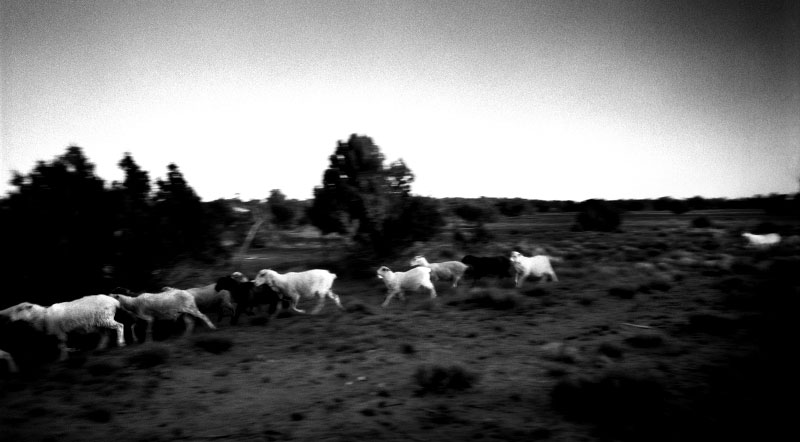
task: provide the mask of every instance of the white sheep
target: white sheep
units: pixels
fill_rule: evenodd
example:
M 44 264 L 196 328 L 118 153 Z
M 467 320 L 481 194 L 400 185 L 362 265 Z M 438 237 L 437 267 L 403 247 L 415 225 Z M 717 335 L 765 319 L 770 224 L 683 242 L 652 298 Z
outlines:
M 437 297 L 436 291 L 431 281 L 431 269 L 428 267 L 416 267 L 404 272 L 392 272 L 387 266 L 382 266 L 377 270 L 377 274 L 384 282 L 387 288 L 387 294 L 385 300 L 382 304 L 382 307 L 386 307 L 395 295 L 399 295 L 400 299 L 404 299 L 404 291 L 415 291 L 425 287 L 430 293 L 431 300 Z
M 764 249 L 778 244 L 781 240 L 781 236 L 776 233 L 765 234 L 759 235 L 746 232 L 741 235 L 747 239 L 749 247 Z
M 7 364 L 7 369 L 9 373 L 18 373 L 19 370 L 12 356 L 8 353 L 0 349 L 0 360 L 5 360 Z
M 137 317 L 146 321 L 147 327 L 145 341 L 149 335 L 152 340 L 152 328 L 154 319 L 176 320 L 182 314 L 186 325 L 184 336 L 190 334 L 194 327 L 194 321 L 189 315 L 200 319 L 211 329 L 217 329 L 208 317 L 199 311 L 193 295 L 186 290 L 171 289 L 159 293 L 143 293 L 135 297 L 119 294 L 111 294 L 114 298 L 118 300 L 122 308 Z M 130 327 L 133 329 L 135 324 Z
M 326 270 L 314 269 L 301 272 L 291 272 L 280 274 L 270 269 L 261 269 L 254 280 L 256 288 L 266 283 L 275 292 L 291 299 L 291 308 L 298 313 L 305 313 L 305 310 L 296 308 L 301 298 L 317 298 L 318 302 L 310 314 L 317 314 L 323 308 L 326 298 L 331 298 L 340 309 L 344 310 L 339 298 L 332 290 L 332 286 L 337 275 Z
M 531 257 L 527 257 L 522 255 L 516 251 L 511 252 L 510 260 L 515 270 L 515 286 L 519 288 L 527 277 L 532 276 L 539 278 L 545 275 L 549 276 L 552 281 L 559 281 L 552 267 L 550 258 L 546 255 L 538 255 Z
M 118 301 L 108 295 L 91 295 L 67 302 L 57 303 L 45 308 L 36 304 L 24 303 L 12 307 L 13 311 L 8 317 L 14 320 L 24 320 L 29 322 L 38 330 L 57 337 L 59 342 L 60 357 L 62 361 L 67 359 L 67 350 L 66 345 L 67 333 L 74 331 L 95 331 L 102 328 L 115 330 L 117 334 L 117 344 L 121 347 L 125 345 L 123 325 L 114 319 L 117 309 L 121 306 Z M 98 349 L 104 349 L 107 344 L 108 336 L 103 334 Z
M 452 281 L 452 287 L 457 287 L 459 280 L 463 277 L 468 266 L 460 261 L 448 261 L 437 263 L 429 263 L 424 256 L 417 256 L 411 260 L 409 265 L 414 266 L 421 266 L 431 268 L 431 280 L 434 281 L 441 280 L 448 281 Z

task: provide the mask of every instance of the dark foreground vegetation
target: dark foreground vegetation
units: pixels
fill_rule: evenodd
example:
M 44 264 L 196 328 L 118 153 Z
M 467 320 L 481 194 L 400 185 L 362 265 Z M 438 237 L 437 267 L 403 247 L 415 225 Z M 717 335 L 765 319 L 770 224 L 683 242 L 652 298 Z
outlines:
M 125 182 L 105 186 L 78 148 L 16 180 L 19 190 L 1 201 L 2 235 L 15 259 L 8 271 L 12 286 L 0 295 L 0 309 L 21 301 L 47 304 L 125 286 L 135 290 L 155 290 L 164 285 L 186 288 L 206 285 L 235 270 L 252 277 L 262 268 L 289 271 L 324 268 L 339 274 L 334 287 L 347 311 L 329 305 L 316 317 L 282 310 L 272 319 L 259 309 L 232 326 L 227 316 L 211 331 L 199 322 L 192 336 L 181 337 L 181 322 L 157 324 L 156 342 L 140 343 L 126 332 L 127 347 L 93 351 L 98 336 L 73 334 L 69 359 L 59 364 L 53 340 L 15 323 L 1 329 L 0 346 L 18 357 L 22 373 L 10 374 L 0 362 L 0 439 L 13 441 L 202 440 L 468 440 L 637 441 L 780 440 L 790 429 L 796 370 L 793 355 L 794 317 L 800 297 L 800 223 L 794 211 L 797 198 L 772 196 L 745 200 L 686 200 L 688 212 L 657 206 L 631 207 L 632 202 L 593 201 L 581 203 L 494 199 L 410 200 L 408 171 L 402 164 L 368 169 L 374 184 L 323 181 L 327 200 L 291 201 L 274 189 L 266 201 L 200 201 L 173 165 L 153 191 L 146 176 L 127 155 L 120 164 L 126 172 Z M 456 288 L 439 282 L 435 301 L 422 292 L 380 309 L 385 289 L 374 273 L 381 264 L 402 272 L 412 257 L 423 253 L 432 263 L 468 255 L 508 255 L 512 250 L 561 258 L 553 264 L 560 282 L 529 281 L 515 289 L 512 277 L 466 281 Z M 780 233 L 784 239 L 777 247 L 748 249 L 740 233 Z M 347 140 L 336 148 L 341 157 L 376 151 L 366 140 Z M 403 221 L 408 214 L 422 211 L 429 230 Z M 341 204 L 363 194 L 384 205 Z M 311 215 L 314 204 L 326 204 L 334 218 Z M 345 177 L 368 170 L 353 163 Z

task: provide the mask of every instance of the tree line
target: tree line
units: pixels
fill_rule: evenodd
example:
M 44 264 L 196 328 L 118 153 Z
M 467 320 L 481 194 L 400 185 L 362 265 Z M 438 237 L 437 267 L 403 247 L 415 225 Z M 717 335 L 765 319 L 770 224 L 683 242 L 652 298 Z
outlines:
M 502 218 L 549 212 L 576 212 L 576 227 L 581 230 L 615 230 L 625 211 L 664 210 L 676 213 L 712 209 L 760 209 L 773 214 L 800 214 L 800 195 L 772 195 L 735 199 L 693 197 L 684 200 L 668 197 L 634 200 L 545 201 L 516 198 L 430 198 L 413 195 L 411 189 L 415 176 L 402 159 L 387 164 L 384 156 L 371 138 L 354 134 L 338 142 L 311 200 L 290 200 L 278 189 L 272 189 L 263 201 L 218 200 L 204 203 L 185 179 L 177 164 L 168 164 L 165 178 L 151 181 L 149 173 L 141 168 L 128 152 L 117 164 L 124 173 L 123 181 L 108 184 L 95 174 L 95 168 L 79 146 L 69 146 L 65 153 L 48 162 L 40 160 L 27 175 L 15 171 L 10 184 L 15 188 L 0 200 L 0 240 L 7 255 L 5 304 L 26 300 L 47 303 L 103 292 L 120 285 L 135 290 L 151 290 L 171 282 L 159 280 L 159 270 L 189 259 L 210 262 L 229 259 L 239 246 L 253 239 L 254 228 L 265 220 L 270 229 L 288 229 L 309 224 L 325 235 L 335 233 L 348 239 L 355 256 L 370 258 L 389 255 L 417 241 L 427 241 L 439 234 L 449 218 L 455 217 L 479 226 Z

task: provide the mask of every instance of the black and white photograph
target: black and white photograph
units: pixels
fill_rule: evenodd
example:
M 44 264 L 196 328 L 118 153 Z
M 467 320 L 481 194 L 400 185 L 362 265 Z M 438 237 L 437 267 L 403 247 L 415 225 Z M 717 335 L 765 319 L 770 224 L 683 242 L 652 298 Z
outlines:
M 129 441 L 511 441 L 596 442 L 771 441 L 792 437 L 798 373 L 794 353 L 800 283 L 800 2 L 777 0 L 0 0 L 0 251 L 5 255 L 0 294 L 0 441 L 84 442 Z

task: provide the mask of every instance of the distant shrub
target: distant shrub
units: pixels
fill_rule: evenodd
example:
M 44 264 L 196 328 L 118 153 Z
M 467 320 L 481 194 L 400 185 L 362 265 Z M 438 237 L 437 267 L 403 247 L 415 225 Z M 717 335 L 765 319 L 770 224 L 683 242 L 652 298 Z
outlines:
M 121 367 L 117 364 L 112 362 L 104 361 L 100 361 L 85 365 L 87 370 L 87 371 L 94 376 L 104 376 L 112 374 L 119 370 Z
M 618 230 L 622 222 L 622 218 L 619 210 L 609 203 L 602 200 L 588 200 L 580 204 L 580 209 L 575 218 L 575 223 L 572 229 L 574 231 L 601 231 L 610 232 Z
M 413 344 L 407 343 L 401 345 L 400 349 L 401 353 L 408 355 L 414 354 L 417 351 Z
M 230 338 L 210 335 L 200 335 L 192 338 L 192 343 L 196 347 L 215 354 L 219 354 L 229 350 L 233 346 L 233 342 Z
M 664 338 L 662 334 L 654 331 L 642 331 L 625 339 L 625 342 L 632 347 L 639 348 L 651 348 L 658 347 L 664 344 Z
M 349 313 L 357 313 L 365 315 L 374 315 L 377 313 L 375 308 L 372 306 L 364 303 L 360 301 L 355 300 L 350 302 L 346 305 L 345 310 Z
M 696 228 L 710 228 L 712 225 L 712 223 L 708 217 L 704 216 L 700 216 L 692 219 L 691 223 L 691 227 Z
M 80 417 L 84 418 L 91 421 L 101 423 L 106 423 L 112 420 L 112 415 L 107 409 L 96 408 L 92 407 L 81 413 L 80 412 Z
M 598 348 L 599 353 L 611 358 L 618 358 L 622 357 L 623 353 L 622 348 L 618 345 L 612 342 L 602 342 Z
M 414 374 L 414 379 L 420 388 L 419 393 L 443 393 L 449 391 L 462 391 L 470 388 L 478 381 L 478 376 L 458 365 L 443 366 L 434 364 L 419 366 Z
M 617 286 L 611 287 L 608 291 L 609 295 L 612 296 L 623 299 L 630 299 L 634 297 L 637 291 L 638 290 L 629 286 Z
M 650 293 L 654 291 L 669 291 L 673 286 L 667 281 L 663 279 L 655 279 L 646 283 L 642 284 L 638 287 L 638 291 L 644 293 Z
M 127 360 L 129 364 L 138 368 L 149 368 L 166 363 L 170 356 L 170 352 L 166 347 L 158 345 L 154 345 L 149 348 L 139 350 L 127 357 Z
M 498 310 L 508 310 L 513 309 L 521 305 L 521 300 L 517 295 L 510 293 L 498 293 L 489 289 L 479 289 L 472 292 L 465 297 L 461 297 L 452 299 L 447 302 L 448 305 L 460 306 L 461 308 L 470 309 L 484 308 Z

